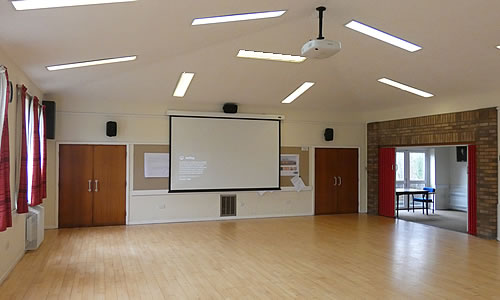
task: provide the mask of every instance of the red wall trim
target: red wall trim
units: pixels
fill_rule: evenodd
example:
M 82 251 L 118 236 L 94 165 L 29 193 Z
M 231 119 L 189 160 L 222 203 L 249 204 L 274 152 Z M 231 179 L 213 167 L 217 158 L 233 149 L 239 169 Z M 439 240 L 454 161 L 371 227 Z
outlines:
M 379 204 L 379 209 L 378 211 L 379 215 L 389 217 L 395 217 L 395 159 L 396 155 L 395 148 L 379 148 L 379 165 L 378 169 L 379 174 L 378 202 Z
M 469 145 L 468 148 L 468 233 L 472 235 L 477 235 L 477 180 L 476 149 L 476 145 Z

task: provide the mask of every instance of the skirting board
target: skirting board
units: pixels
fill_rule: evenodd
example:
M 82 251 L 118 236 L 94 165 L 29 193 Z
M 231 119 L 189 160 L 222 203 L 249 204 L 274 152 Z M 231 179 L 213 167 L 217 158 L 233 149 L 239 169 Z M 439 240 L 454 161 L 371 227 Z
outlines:
M 7 273 L 2 274 L 0 278 L 0 285 L 6 280 L 8 276 L 24 256 L 25 255 L 25 251 L 23 251 L 15 260 L 13 264 L 10 266 L 6 272 Z
M 136 222 L 130 222 L 126 225 L 136 225 L 159 224 L 178 223 L 195 222 L 218 221 L 225 221 L 229 220 L 233 221 L 235 220 L 258 219 L 273 218 L 296 217 L 313 216 L 313 214 L 277 214 L 273 215 L 267 215 L 247 216 L 225 217 L 220 217 L 212 218 L 214 217 L 200 218 L 193 219 L 191 218 L 186 218 L 163 220 L 140 221 Z

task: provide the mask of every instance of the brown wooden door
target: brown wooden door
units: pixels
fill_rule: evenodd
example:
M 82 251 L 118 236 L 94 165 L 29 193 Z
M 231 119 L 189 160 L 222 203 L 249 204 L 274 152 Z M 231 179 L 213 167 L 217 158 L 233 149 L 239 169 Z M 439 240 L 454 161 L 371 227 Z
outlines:
M 125 225 L 126 213 L 126 146 L 64 145 L 60 145 L 59 184 L 59 227 L 78 227 L 112 225 Z
M 334 185 L 335 181 L 334 175 L 334 164 L 336 160 L 336 156 L 337 152 L 332 149 L 325 149 L 316 149 L 315 154 L 315 213 L 316 215 L 336 213 L 337 203 L 337 190 Z
M 315 150 L 315 215 L 328 214 L 354 213 L 358 212 L 358 149 L 341 149 L 319 148 Z
M 126 211 L 126 146 L 94 146 L 94 172 L 93 191 L 94 195 L 93 218 L 93 225 L 97 226 L 102 225 L 125 225 Z
M 338 154 L 340 167 L 337 173 L 340 178 L 338 188 L 337 213 L 358 213 L 358 149 L 339 149 Z
M 60 145 L 59 152 L 59 227 L 79 227 L 92 226 L 93 196 L 92 190 L 89 191 L 89 183 L 93 178 L 93 147 L 86 145 Z

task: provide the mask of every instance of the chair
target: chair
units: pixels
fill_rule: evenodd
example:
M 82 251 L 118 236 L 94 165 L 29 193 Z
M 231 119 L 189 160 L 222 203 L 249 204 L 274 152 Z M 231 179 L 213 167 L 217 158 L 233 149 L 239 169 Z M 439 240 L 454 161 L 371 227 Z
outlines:
M 428 207 L 429 203 L 432 203 L 432 212 L 434 215 L 435 211 L 435 190 L 437 189 L 430 187 L 425 187 L 422 189 L 428 191 L 428 195 L 427 198 L 423 196 L 421 197 L 414 197 L 412 194 L 413 213 L 415 209 L 415 205 L 414 207 L 415 202 L 421 202 L 422 204 L 422 211 L 424 215 L 424 209 L 424 202 L 426 206 L 427 213 L 428 215 Z

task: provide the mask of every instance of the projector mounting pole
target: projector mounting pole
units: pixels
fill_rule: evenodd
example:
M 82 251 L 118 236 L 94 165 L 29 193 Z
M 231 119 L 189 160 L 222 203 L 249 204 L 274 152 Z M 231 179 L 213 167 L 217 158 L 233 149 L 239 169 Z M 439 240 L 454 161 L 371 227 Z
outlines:
M 316 9 L 319 13 L 319 33 L 318 40 L 322 40 L 324 39 L 323 34 L 323 14 L 326 9 L 326 7 L 322 6 L 318 7 Z

